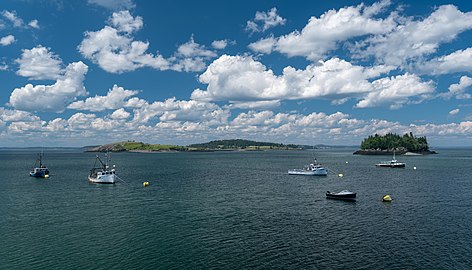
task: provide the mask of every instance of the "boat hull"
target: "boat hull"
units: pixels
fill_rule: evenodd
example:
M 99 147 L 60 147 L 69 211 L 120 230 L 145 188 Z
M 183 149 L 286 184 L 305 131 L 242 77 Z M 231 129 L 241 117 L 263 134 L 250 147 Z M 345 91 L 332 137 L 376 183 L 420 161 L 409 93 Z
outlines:
M 376 167 L 393 168 L 405 168 L 405 164 L 403 163 L 399 163 L 397 164 L 376 164 Z
M 290 175 L 298 175 L 315 176 L 327 176 L 327 170 L 325 169 L 310 170 L 292 169 L 294 170 L 289 170 L 288 173 Z
M 88 179 L 90 183 L 101 184 L 114 184 L 115 182 L 115 175 L 113 174 L 109 174 L 111 175 L 100 175 L 96 177 L 89 176 Z
M 45 171 L 41 170 L 42 171 L 31 171 L 29 175 L 32 177 L 39 178 L 48 178 L 49 176 L 49 171 Z
M 341 193 L 343 194 L 337 193 L 333 193 L 328 191 L 327 193 L 326 191 L 326 198 L 329 199 L 342 200 L 351 201 L 355 201 L 356 199 L 356 193 Z

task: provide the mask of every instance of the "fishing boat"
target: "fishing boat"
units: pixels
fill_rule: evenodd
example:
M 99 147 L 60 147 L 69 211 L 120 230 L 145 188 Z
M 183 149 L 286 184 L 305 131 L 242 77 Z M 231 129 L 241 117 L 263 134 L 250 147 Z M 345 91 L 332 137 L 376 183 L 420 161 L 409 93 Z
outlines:
M 42 158 L 43 154 L 41 153 L 37 155 L 39 156 L 38 157 L 32 170 L 31 172 L 30 170 L 30 175 L 31 177 L 44 178 L 48 178 L 49 176 L 49 171 L 47 167 L 42 163 Z
M 405 163 L 399 162 L 396 160 L 395 155 L 395 150 L 393 153 L 393 159 L 390 161 L 384 161 L 377 164 L 376 163 L 376 167 L 380 167 L 397 168 L 403 168 L 407 165 Z
M 327 168 L 322 167 L 321 164 L 318 163 L 316 158 L 314 158 L 314 162 L 308 165 L 304 166 L 304 168 L 300 169 L 296 169 L 288 170 L 288 174 L 291 175 L 299 175 L 318 176 L 327 176 L 328 172 Z
M 105 156 L 105 161 L 102 161 L 98 155 L 97 154 L 96 159 L 93 167 L 90 171 L 90 173 L 88 177 L 89 182 L 93 183 L 102 184 L 114 184 L 116 176 L 115 165 L 114 166 L 113 164 L 111 169 L 109 165 L 110 161 L 109 153 L 108 152 Z
M 327 168 L 322 167 L 320 163 L 318 163 L 316 158 L 315 157 L 314 152 L 314 148 L 313 146 L 312 159 L 313 157 L 313 162 L 307 165 L 306 165 L 301 169 L 294 169 L 288 170 L 288 174 L 291 175 L 297 175 L 316 176 L 327 176 L 328 172 Z
M 337 192 L 333 192 L 327 191 L 326 194 L 326 198 L 329 199 L 346 200 L 351 201 L 355 201 L 356 199 L 356 193 L 352 192 L 348 190 L 342 190 L 344 191 Z

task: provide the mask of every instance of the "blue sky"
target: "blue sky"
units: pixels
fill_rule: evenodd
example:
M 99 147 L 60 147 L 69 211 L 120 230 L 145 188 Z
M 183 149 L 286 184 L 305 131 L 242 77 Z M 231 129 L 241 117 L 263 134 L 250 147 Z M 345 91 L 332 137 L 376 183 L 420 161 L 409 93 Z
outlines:
M 92 0 L 74 1 L 52 0 L 3 0 L 0 5 L 0 146 L 79 146 L 127 140 L 184 145 L 218 139 L 240 138 L 283 143 L 357 145 L 365 136 L 390 132 L 402 134 L 408 132 L 427 137 L 432 146 L 472 146 L 472 4 L 467 1 L 325 1 L 319 3 L 284 1 L 172 1 Z

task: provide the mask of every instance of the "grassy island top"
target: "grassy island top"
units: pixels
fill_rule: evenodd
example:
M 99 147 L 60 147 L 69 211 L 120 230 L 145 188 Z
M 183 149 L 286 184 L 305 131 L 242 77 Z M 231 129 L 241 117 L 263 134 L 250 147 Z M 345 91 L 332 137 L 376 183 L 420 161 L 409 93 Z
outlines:
M 428 143 L 426 137 L 417 137 L 410 133 L 406 133 L 402 136 L 393 133 L 389 133 L 383 136 L 376 134 L 364 139 L 361 144 L 361 149 L 366 151 L 370 150 L 379 151 L 392 151 L 394 150 L 400 152 L 428 152 L 429 148 Z
M 92 147 L 88 147 L 87 151 L 94 152 L 103 152 L 107 151 L 118 152 L 126 151 L 133 152 L 142 152 L 177 151 L 205 151 L 228 150 L 290 150 L 301 149 L 300 146 L 289 144 L 287 145 L 278 143 L 260 142 L 238 139 L 231 140 L 219 140 L 198 144 L 192 144 L 188 146 L 169 145 L 161 144 L 150 144 L 141 142 L 129 141 L 113 143 Z

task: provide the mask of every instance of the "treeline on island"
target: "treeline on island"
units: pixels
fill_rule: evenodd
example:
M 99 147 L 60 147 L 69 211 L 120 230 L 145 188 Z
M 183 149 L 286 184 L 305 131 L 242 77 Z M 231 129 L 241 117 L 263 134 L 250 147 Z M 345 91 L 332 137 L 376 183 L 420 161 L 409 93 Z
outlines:
M 208 143 L 193 144 L 185 146 L 158 144 L 151 144 L 140 142 L 130 141 L 120 142 L 90 147 L 86 147 L 86 151 L 93 152 L 104 152 L 108 151 L 115 152 L 121 152 L 125 151 L 130 152 L 154 152 L 177 151 L 206 151 L 229 150 L 290 150 L 301 149 L 301 147 L 296 145 L 290 144 L 285 145 L 285 144 L 265 142 L 261 142 L 239 139 L 234 139 L 232 140 L 219 140 L 207 142 Z
M 360 147 L 361 151 L 357 151 L 353 154 L 375 154 L 390 153 L 394 151 L 399 154 L 403 154 L 407 152 L 426 154 L 427 153 L 435 153 L 434 151 L 430 151 L 426 136 L 420 137 L 415 137 L 411 131 L 410 133 L 406 133 L 402 136 L 393 133 L 389 133 L 383 136 L 376 134 L 368 137 L 363 140 Z
M 292 144 L 287 144 L 287 145 L 279 143 L 261 142 L 247 140 L 241 139 L 233 139 L 231 140 L 217 140 L 199 144 L 192 144 L 187 147 L 192 148 L 203 149 L 226 150 L 242 149 L 251 150 L 258 150 L 275 149 L 284 150 L 295 149 L 299 149 L 299 146 Z

